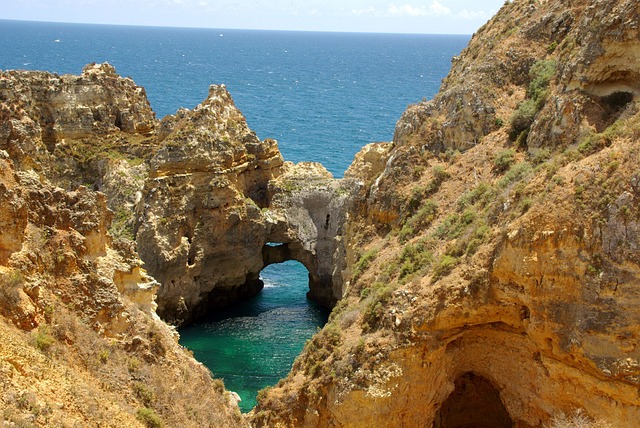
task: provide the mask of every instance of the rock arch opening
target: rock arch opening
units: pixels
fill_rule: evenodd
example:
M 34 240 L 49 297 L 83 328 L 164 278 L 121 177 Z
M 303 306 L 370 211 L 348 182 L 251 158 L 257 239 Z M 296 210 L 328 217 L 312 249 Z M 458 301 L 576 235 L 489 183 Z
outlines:
M 335 300 L 333 295 L 332 282 L 332 278 L 323 273 L 323 269 L 319 269 L 319 261 L 317 256 L 313 251 L 306 249 L 300 242 L 267 242 L 262 249 L 263 269 L 271 265 L 292 261 L 298 262 L 304 266 L 308 272 L 308 288 L 307 297 L 317 303 L 328 308 L 333 307 Z
M 454 383 L 455 388 L 439 409 L 434 420 L 433 428 L 509 428 L 513 427 L 513 422 L 501 399 L 499 390 L 487 379 L 472 372 L 468 372 L 457 378 Z

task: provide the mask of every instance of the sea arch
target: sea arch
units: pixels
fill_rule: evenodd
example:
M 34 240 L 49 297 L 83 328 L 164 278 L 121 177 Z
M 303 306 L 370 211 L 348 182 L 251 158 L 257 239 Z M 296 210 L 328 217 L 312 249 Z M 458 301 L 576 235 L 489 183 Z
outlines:
M 259 275 L 264 267 L 274 263 L 295 260 L 303 264 L 309 273 L 309 298 L 323 306 L 331 308 L 343 295 L 346 260 L 344 229 L 348 211 L 355 200 L 361 185 L 359 181 L 352 179 L 334 179 L 315 164 L 292 166 L 290 171 L 264 183 L 264 177 L 235 179 L 244 183 L 242 192 L 233 186 L 228 178 L 217 177 L 206 171 L 154 177 L 146 182 L 136 233 L 137 248 L 150 274 L 162 284 L 157 294 L 158 314 L 165 320 L 176 325 L 187 324 L 210 313 L 256 295 L 264 287 Z M 257 193 L 251 190 L 258 187 L 263 190 Z
M 343 296 L 343 273 L 346 263 L 343 235 L 347 211 L 352 200 L 352 196 L 358 188 L 358 183 L 354 180 L 326 178 L 317 178 L 296 181 L 297 187 L 291 190 L 291 186 L 273 186 L 269 206 L 265 213 L 269 225 L 264 244 L 261 249 L 262 257 L 262 267 L 291 260 L 299 261 L 309 271 L 309 298 L 326 307 L 331 307 Z M 257 277 L 259 271 L 251 275 Z

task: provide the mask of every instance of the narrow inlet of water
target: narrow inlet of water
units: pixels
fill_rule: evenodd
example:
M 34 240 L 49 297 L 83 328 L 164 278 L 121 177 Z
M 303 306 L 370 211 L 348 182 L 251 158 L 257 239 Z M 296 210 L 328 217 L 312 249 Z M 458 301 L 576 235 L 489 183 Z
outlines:
M 255 407 L 257 392 L 262 388 L 274 385 L 289 372 L 294 360 L 301 352 L 305 342 L 321 327 L 327 322 L 329 312 L 306 298 L 308 287 L 308 271 L 299 262 L 289 261 L 284 263 L 268 266 L 260 273 L 265 286 L 262 292 L 250 300 L 214 314 L 196 324 L 180 329 L 180 343 L 194 352 L 195 358 L 210 369 L 214 377 L 223 379 L 227 389 L 238 393 L 241 397 L 240 408 L 244 413 Z

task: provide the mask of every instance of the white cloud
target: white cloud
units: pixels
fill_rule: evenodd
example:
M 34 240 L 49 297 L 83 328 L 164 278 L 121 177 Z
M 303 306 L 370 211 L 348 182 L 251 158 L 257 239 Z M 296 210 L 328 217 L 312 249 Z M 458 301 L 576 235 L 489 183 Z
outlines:
M 462 19 L 469 20 L 479 19 L 487 17 L 487 13 L 484 11 L 470 11 L 466 9 L 464 9 L 458 13 L 457 16 Z
M 415 7 L 411 5 L 407 4 L 401 6 L 397 6 L 394 4 L 388 7 L 387 13 L 392 16 L 399 16 L 403 15 L 414 16 L 421 16 L 426 15 L 426 8 L 422 7 Z
M 437 1 L 433 1 L 431 5 L 427 6 L 415 6 L 408 4 L 397 6 L 394 4 L 390 5 L 386 13 L 391 16 L 410 16 L 414 17 L 421 16 L 436 16 L 447 15 L 451 13 L 451 10 Z
M 365 9 L 352 9 L 351 12 L 352 15 L 360 16 L 363 15 L 379 15 L 380 13 L 377 9 L 372 6 L 369 7 Z
M 429 8 L 431 12 L 435 15 L 447 15 L 451 13 L 451 10 L 437 1 L 434 1 Z

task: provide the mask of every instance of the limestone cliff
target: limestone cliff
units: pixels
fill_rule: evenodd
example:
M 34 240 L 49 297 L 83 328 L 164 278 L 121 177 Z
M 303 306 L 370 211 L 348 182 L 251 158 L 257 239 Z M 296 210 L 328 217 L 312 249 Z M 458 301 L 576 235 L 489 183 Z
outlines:
M 430 426 L 541 427 L 560 415 L 583 409 L 584 420 L 596 420 L 622 427 L 634 427 L 640 419 L 640 316 L 639 213 L 638 170 L 640 127 L 638 96 L 640 5 L 632 0 L 585 1 L 515 0 L 505 4 L 496 16 L 475 34 L 467 48 L 452 61 L 452 69 L 434 100 L 410 106 L 399 120 L 392 145 L 370 145 L 357 158 L 349 173 L 365 185 L 348 213 L 345 228 L 347 271 L 344 298 L 338 303 L 327 326 L 306 347 L 287 379 L 263 395 L 251 418 L 255 426 L 359 427 Z
M 0 424 L 4 426 L 206 426 L 244 426 L 233 396 L 224 391 L 224 386 L 177 344 L 175 332 L 157 317 L 155 299 L 159 283 L 147 274 L 131 240 L 114 238 L 113 213 L 107 208 L 115 208 L 118 219 L 127 222 L 126 205 L 132 206 L 147 170 L 142 153 L 156 122 L 143 90 L 128 79 L 119 78 L 110 65 L 88 65 L 81 76 L 58 76 L 42 72 L 7 71 L 0 73 L 0 225 Z M 91 187 L 108 191 L 108 196 L 78 184 L 90 179 Z M 65 187 L 54 186 L 48 178 Z
M 213 310 L 254 295 L 261 290 L 260 271 L 269 264 L 293 259 L 302 262 L 309 271 L 310 297 L 329 306 L 342 296 L 343 245 L 341 239 L 347 198 L 354 183 L 348 180 L 334 180 L 322 166 L 305 164 L 297 165 L 285 164 L 274 140 L 262 141 L 250 130 L 225 87 L 213 85 L 207 99 L 192 111 L 182 109 L 176 116 L 165 118 L 162 123 L 161 144 L 150 163 L 150 172 L 138 210 L 136 240 L 141 256 L 149 270 L 162 284 L 158 294 L 159 313 L 164 319 L 177 324 L 188 322 Z
M 0 136 L 2 147 L 15 159 L 19 159 L 22 164 L 31 165 L 39 161 L 48 161 L 58 145 L 64 145 L 67 140 L 79 140 L 83 138 L 109 134 L 119 130 L 131 134 L 151 134 L 155 127 L 155 115 L 152 111 L 143 88 L 136 86 L 131 79 L 118 77 L 114 67 L 106 63 L 87 65 L 80 76 L 67 75 L 61 76 L 45 72 L 4 71 L 0 75 L 0 98 L 2 105 L 0 120 L 2 124 Z
M 327 326 L 310 340 L 287 378 L 262 395 L 249 418 L 253 426 L 286 427 L 432 426 L 543 427 L 565 413 L 622 427 L 634 427 L 640 419 L 640 213 L 640 112 L 639 6 L 636 0 L 515 0 L 507 3 L 452 62 L 452 69 L 434 100 L 410 106 L 398 122 L 393 142 L 365 146 L 341 181 L 334 179 L 321 165 L 284 163 L 275 141 L 256 137 L 223 86 L 211 86 L 208 98 L 192 110 L 183 109 L 157 123 L 142 89 L 105 64 L 87 66 L 81 76 L 57 76 L 46 73 L 9 71 L 0 73 L 0 369 L 0 400 L 3 420 L 14 424 L 119 426 L 154 425 L 161 419 L 169 426 L 243 426 L 232 396 L 175 343 L 174 332 L 154 315 L 156 303 L 163 319 L 179 324 L 260 291 L 259 273 L 266 265 L 294 259 L 309 269 L 310 297 L 335 308 Z
M 131 79 L 118 76 L 114 67 L 106 63 L 87 65 L 79 76 L 54 74 L 45 72 L 11 70 L 0 72 L 0 149 L 6 150 L 19 169 L 33 169 L 56 185 L 70 191 L 82 185 L 106 193 L 109 207 L 115 212 L 111 233 L 132 239 L 132 212 L 148 173 L 147 159 L 153 154 L 157 143 L 156 131 L 159 127 L 143 88 L 136 85 Z
M 147 426 L 151 423 L 165 423 L 171 426 L 201 426 L 205 424 L 242 426 L 238 408 L 224 396 L 222 383 L 212 380 L 209 373 L 178 345 L 173 331 L 155 315 L 155 293 L 159 284 L 144 271 L 142 263 L 128 241 L 113 241 L 108 232 L 111 216 L 104 195 L 82 187 L 70 193 L 53 186 L 32 170 L 16 170 L 6 151 L 0 151 L 0 224 L 3 230 L 0 242 L 0 421 L 8 426 Z

